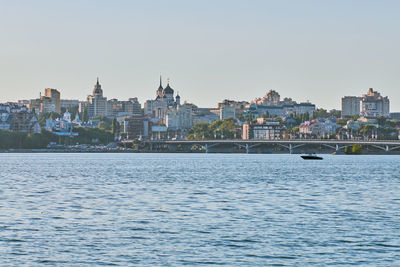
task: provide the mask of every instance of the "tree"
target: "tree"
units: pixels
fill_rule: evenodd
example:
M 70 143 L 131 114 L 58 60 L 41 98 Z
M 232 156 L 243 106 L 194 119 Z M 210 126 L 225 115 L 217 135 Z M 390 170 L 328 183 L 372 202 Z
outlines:
M 86 106 L 82 112 L 81 116 L 82 118 L 82 122 L 88 122 L 89 120 L 88 109 Z
M 361 154 L 362 146 L 363 145 L 358 144 L 354 144 L 352 147 L 352 154 Z
M 112 133 L 114 137 L 114 138 L 119 134 L 120 130 L 120 125 L 116 118 L 115 117 L 112 121 Z
M 385 117 L 381 116 L 377 118 L 377 122 L 379 126 L 385 126 L 387 119 Z

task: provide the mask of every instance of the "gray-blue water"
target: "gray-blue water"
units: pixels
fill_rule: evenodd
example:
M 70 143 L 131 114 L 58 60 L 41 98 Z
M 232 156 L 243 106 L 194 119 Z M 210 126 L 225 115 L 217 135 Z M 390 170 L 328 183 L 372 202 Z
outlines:
M 297 155 L 194 154 L 0 154 L 0 266 L 55 266 L 93 266 L 104 265 L 127 266 L 214 265 L 241 266 L 269 265 L 282 266 L 327 265 L 400 266 L 400 156 L 339 156 L 325 155 L 324 161 L 304 161 Z

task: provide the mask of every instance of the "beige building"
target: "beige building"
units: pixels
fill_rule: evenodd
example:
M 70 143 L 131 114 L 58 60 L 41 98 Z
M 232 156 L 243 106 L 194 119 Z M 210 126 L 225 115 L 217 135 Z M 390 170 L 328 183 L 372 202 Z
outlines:
M 61 113 L 60 97 L 60 93 L 58 90 L 51 88 L 46 88 L 45 90 L 45 94 L 44 96 L 40 96 L 40 108 L 39 106 L 40 113 L 48 113 L 52 112 Z

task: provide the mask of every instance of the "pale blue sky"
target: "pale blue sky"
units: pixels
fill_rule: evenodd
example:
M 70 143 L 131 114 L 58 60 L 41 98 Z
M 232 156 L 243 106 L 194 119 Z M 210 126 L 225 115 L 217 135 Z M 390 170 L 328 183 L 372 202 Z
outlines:
M 171 78 L 171 86 L 180 93 L 182 99 L 210 108 L 223 99 L 250 100 L 264 95 L 267 90 L 276 89 L 283 98 L 287 96 L 299 101 L 309 100 L 319 106 L 327 108 L 340 108 L 340 98 L 344 95 L 361 95 L 371 86 L 391 98 L 391 111 L 400 111 L 400 15 L 400 1 L 350 1 L 296 1 L 239 1 L 227 0 L 179 1 L 68 0 L 0 1 L 0 102 L 37 97 L 46 86 L 61 90 L 62 98 L 73 99 L 85 99 L 91 91 L 98 75 L 107 98 L 125 99 L 137 96 L 141 102 L 154 97 L 158 85 L 159 73 Z

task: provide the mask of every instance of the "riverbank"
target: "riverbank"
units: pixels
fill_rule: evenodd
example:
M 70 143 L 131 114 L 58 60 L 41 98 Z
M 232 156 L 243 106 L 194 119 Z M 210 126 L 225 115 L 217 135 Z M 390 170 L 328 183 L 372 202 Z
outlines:
M 0 153 L 143 153 L 147 154 L 149 153 L 170 154 L 168 153 L 177 154 L 206 154 L 206 152 L 201 150 L 185 151 L 154 151 L 127 149 L 9 149 L 7 150 L 0 150 Z M 400 151 L 388 151 L 390 152 L 382 151 L 383 152 L 375 151 L 371 151 L 367 152 L 364 152 L 359 155 L 400 155 Z M 347 154 L 343 152 L 335 153 L 330 153 L 326 151 L 317 151 L 316 154 L 327 155 L 356 155 L 358 154 Z M 238 151 L 233 152 L 210 152 L 207 154 L 247 154 L 246 152 Z M 290 154 L 283 151 L 274 151 L 272 152 L 250 153 L 248 154 Z M 303 155 L 308 153 L 298 152 L 297 151 L 291 154 Z

